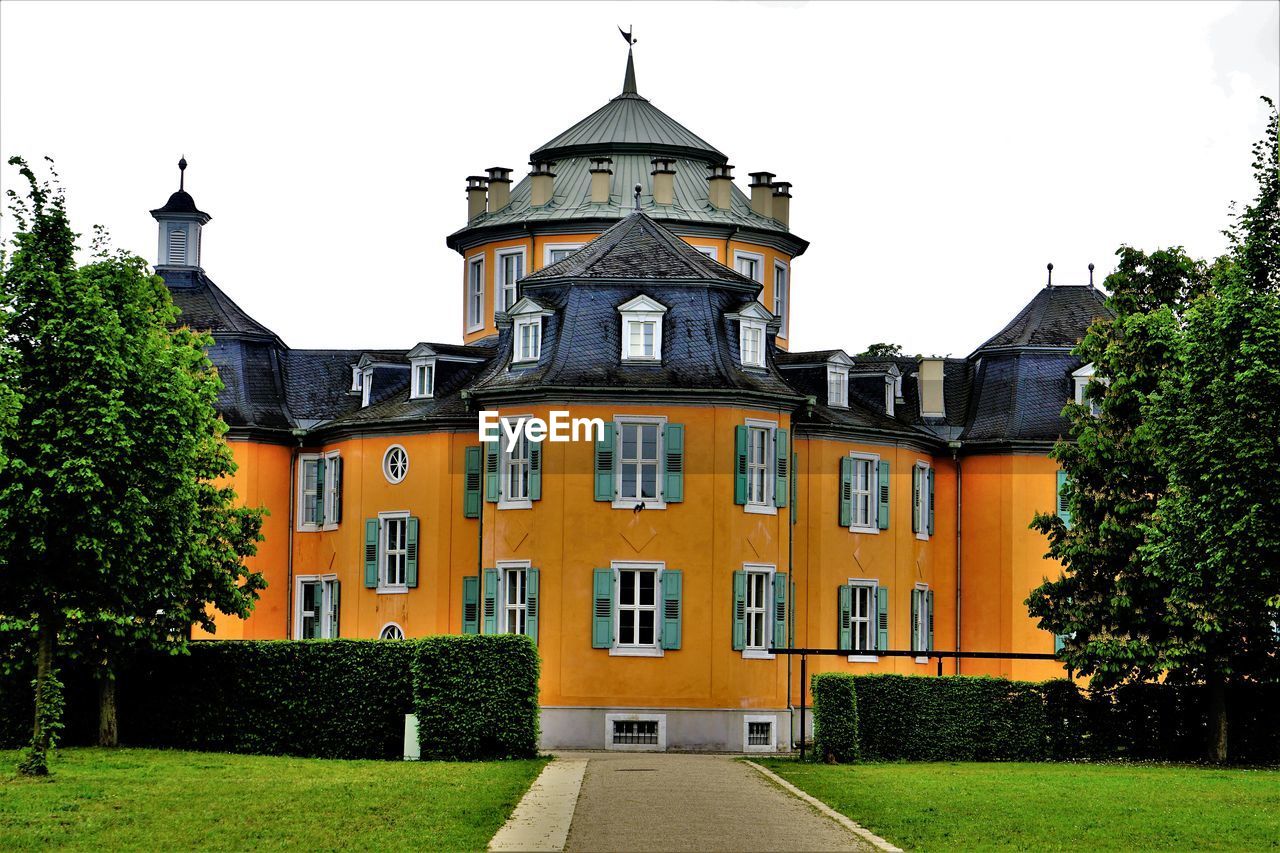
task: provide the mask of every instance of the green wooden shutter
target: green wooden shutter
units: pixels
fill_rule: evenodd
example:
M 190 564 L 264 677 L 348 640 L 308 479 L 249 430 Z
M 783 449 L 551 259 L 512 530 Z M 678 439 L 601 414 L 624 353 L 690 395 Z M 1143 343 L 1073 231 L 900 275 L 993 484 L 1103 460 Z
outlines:
M 1055 634 L 1054 637 L 1054 653 L 1055 655 L 1061 652 L 1065 645 L 1065 635 Z
M 405 571 L 406 585 L 411 588 L 418 587 L 418 565 L 419 549 L 418 545 L 419 521 L 417 517 L 409 517 L 406 524 L 406 567 Z
M 592 620 L 592 648 L 611 648 L 613 639 L 613 570 L 610 568 L 594 569 Z
M 462 597 L 463 601 L 462 634 L 479 634 L 479 589 L 480 579 L 475 576 L 465 576 L 463 580 Z
M 878 514 L 877 518 L 878 528 L 882 530 L 889 529 L 890 517 L 890 462 L 886 460 L 881 460 L 878 465 Z
M 1064 493 L 1067 483 L 1067 473 L 1063 470 L 1059 469 L 1057 472 L 1057 485 L 1056 498 L 1057 514 L 1067 528 L 1071 526 L 1071 517 L 1069 496 Z
M 852 488 L 854 473 L 854 460 L 847 456 L 840 458 L 840 470 L 838 499 L 839 511 L 838 521 L 841 527 L 848 528 L 852 525 Z
M 838 634 L 837 647 L 842 650 L 849 650 L 852 646 L 851 615 L 852 609 L 852 588 L 848 585 L 840 585 L 838 589 Z
M 925 596 L 927 631 L 927 643 L 926 647 L 929 651 L 934 649 L 934 590 L 926 590 Z
M 498 442 L 501 438 L 497 440 L 484 443 L 485 470 L 484 474 L 485 484 L 485 500 L 489 502 L 499 502 L 499 447 Z
M 331 523 L 337 524 L 341 522 L 342 515 L 343 493 L 343 460 L 341 456 L 337 456 L 332 459 L 332 463 L 334 467 L 334 516 Z
M 340 624 L 339 620 L 340 608 L 340 582 L 336 580 L 330 582 L 330 624 L 331 632 L 330 636 L 335 639 L 340 637 Z
M 379 522 L 378 518 L 366 519 L 364 566 L 364 584 L 366 588 L 376 588 L 378 584 L 379 569 L 378 565 L 379 535 Z
M 323 525 L 325 520 L 324 514 L 325 482 L 326 465 L 324 457 L 322 456 L 316 460 L 317 494 L 314 513 L 312 520 L 316 525 Z
M 664 570 L 661 575 L 662 600 L 661 647 L 667 650 L 677 650 L 681 648 L 682 594 L 682 572 L 678 570 Z
M 487 635 L 496 634 L 498 630 L 497 605 L 499 574 L 497 568 L 484 568 L 483 573 L 483 600 L 482 613 L 483 625 L 482 632 Z
M 888 614 L 889 596 L 887 587 L 877 587 L 877 617 L 876 648 L 882 650 L 889 650 Z
M 464 492 L 463 513 L 465 518 L 479 518 L 481 514 L 482 498 L 481 488 L 482 482 L 482 448 L 478 446 L 470 446 L 465 448 L 464 461 Z
M 542 484 L 541 480 L 542 470 L 542 442 L 535 442 L 529 441 L 528 449 L 530 464 L 528 494 L 531 501 L 541 500 Z
M 667 424 L 665 428 L 665 442 L 664 451 L 665 461 L 663 491 L 664 500 L 669 503 L 683 502 L 684 444 L 684 426 L 680 424 Z
M 790 520 L 793 525 L 797 522 L 798 482 L 797 470 L 798 466 L 798 454 L 793 452 L 791 456 L 790 499 L 791 504 L 790 509 Z
M 599 501 L 613 501 L 615 493 L 614 479 L 615 439 L 615 425 L 611 422 L 604 424 L 603 435 L 595 442 L 594 465 L 594 500 Z M 610 646 L 612 641 L 610 636 Z
M 536 645 L 538 641 L 539 612 L 540 608 L 539 589 L 539 569 L 529 567 L 526 571 L 526 635 L 530 637 Z
M 934 496 L 935 470 L 932 466 L 927 469 L 927 533 L 931 536 L 934 532 Z
M 912 589 L 911 594 L 911 642 L 910 649 L 913 651 L 919 651 L 919 608 L 920 590 L 916 589 Z
M 734 460 L 734 499 L 736 504 L 744 506 L 747 502 L 747 449 L 748 427 L 739 425 L 735 427 L 734 438 L 735 455 Z
M 786 573 L 774 573 L 773 586 L 774 615 L 773 624 L 773 648 L 778 649 L 787 647 L 787 601 L 788 577 Z
M 733 650 L 738 651 L 745 649 L 746 633 L 745 605 L 746 601 L 746 571 L 734 571 L 733 576 L 732 643 Z
M 789 466 L 790 461 L 788 431 L 784 429 L 775 429 L 775 473 L 774 496 L 775 506 L 780 508 L 788 506 L 789 488 Z

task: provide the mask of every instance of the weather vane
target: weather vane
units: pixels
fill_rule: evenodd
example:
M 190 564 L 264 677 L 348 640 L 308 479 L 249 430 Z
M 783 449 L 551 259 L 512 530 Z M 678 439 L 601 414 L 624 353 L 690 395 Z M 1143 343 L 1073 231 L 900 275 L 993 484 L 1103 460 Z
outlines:
M 633 24 L 629 29 L 625 31 L 619 26 L 618 28 L 620 33 L 627 42 L 629 46 L 635 44 L 638 40 L 634 38 L 632 34 L 633 30 Z

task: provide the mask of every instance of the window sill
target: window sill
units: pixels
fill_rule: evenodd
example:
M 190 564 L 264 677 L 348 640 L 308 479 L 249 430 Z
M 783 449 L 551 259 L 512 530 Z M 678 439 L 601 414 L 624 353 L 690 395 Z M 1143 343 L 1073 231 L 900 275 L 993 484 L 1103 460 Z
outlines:
M 774 515 L 778 515 L 778 507 L 770 505 L 753 504 L 749 503 L 744 505 L 744 511 L 748 513 L 759 514 Z
M 848 662 L 853 663 L 879 663 L 880 660 L 879 656 L 873 655 L 850 655 L 848 658 Z
M 627 657 L 644 657 L 659 658 L 664 657 L 664 650 L 656 647 L 628 647 L 614 646 L 609 649 L 610 656 Z
M 772 660 L 777 659 L 775 655 L 765 649 L 746 649 L 741 653 L 744 660 Z
M 505 501 L 497 501 L 497 510 L 525 510 L 532 509 L 532 499 L 525 500 Z
M 660 366 L 663 360 L 659 357 L 627 356 L 623 356 L 620 361 L 624 364 L 630 364 L 651 365 Z
M 877 535 L 881 532 L 880 528 L 877 526 L 862 527 L 864 526 L 851 526 L 849 529 L 851 533 Z
M 638 503 L 643 505 L 645 509 L 650 509 L 665 510 L 667 506 L 666 502 L 661 500 L 631 499 L 615 499 L 612 503 L 612 508 L 617 509 L 621 509 L 634 510 Z
M 930 539 L 930 535 L 927 533 L 921 533 L 917 532 L 915 535 L 915 538 L 920 541 L 927 541 Z
M 913 659 L 916 664 L 926 664 L 929 662 L 929 658 L 926 656 L 918 656 Z
M 397 585 L 395 586 L 378 586 L 375 591 L 377 595 L 390 594 L 407 594 L 409 590 L 409 587 L 402 585 Z

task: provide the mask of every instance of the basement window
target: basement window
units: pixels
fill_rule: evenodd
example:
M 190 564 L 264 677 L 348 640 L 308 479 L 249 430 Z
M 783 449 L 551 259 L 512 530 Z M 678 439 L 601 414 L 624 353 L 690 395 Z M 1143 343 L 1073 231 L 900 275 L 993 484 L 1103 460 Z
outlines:
M 658 745 L 658 722 L 654 720 L 634 720 L 632 721 L 614 721 L 612 741 L 613 745 Z

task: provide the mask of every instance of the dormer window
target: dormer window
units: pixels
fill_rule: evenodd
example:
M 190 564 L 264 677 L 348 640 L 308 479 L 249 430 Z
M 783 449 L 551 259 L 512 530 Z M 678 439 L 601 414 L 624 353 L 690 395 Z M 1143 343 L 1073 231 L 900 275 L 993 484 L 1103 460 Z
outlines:
M 361 407 L 370 406 L 373 375 L 373 367 L 362 368 L 362 372 L 360 387 L 362 398 Z
M 360 392 L 363 387 L 363 372 L 359 365 L 352 365 L 352 381 L 350 391 L 355 392 Z
M 540 357 L 540 345 L 542 330 L 542 324 L 540 316 L 532 319 L 523 319 L 515 323 L 515 350 L 513 358 L 513 362 L 528 362 L 537 361 Z
M 764 321 L 748 320 L 740 320 L 740 339 L 741 361 L 743 366 L 752 367 L 765 367 L 764 351 L 765 347 L 765 335 L 766 327 Z
M 1095 397 L 1086 401 L 1085 394 L 1087 387 L 1095 378 L 1094 364 L 1090 363 L 1080 368 L 1072 373 L 1074 389 L 1074 401 L 1078 404 L 1088 404 L 1091 416 L 1098 417 L 1101 413 L 1101 400 Z M 1100 385 L 1110 384 L 1106 379 L 1097 379 Z
M 897 390 L 897 383 L 900 379 L 896 379 L 891 375 L 886 375 L 884 391 L 885 409 L 886 414 L 892 417 L 895 412 L 895 405 Z
M 435 359 L 412 360 L 412 398 L 430 398 L 434 396 Z
M 827 405 L 833 407 L 848 407 L 848 382 L 849 372 L 848 367 L 828 365 L 827 370 Z
M 621 359 L 626 362 L 659 362 L 662 357 L 662 321 L 667 308 L 649 297 L 641 295 L 618 307 L 622 319 L 621 336 Z

